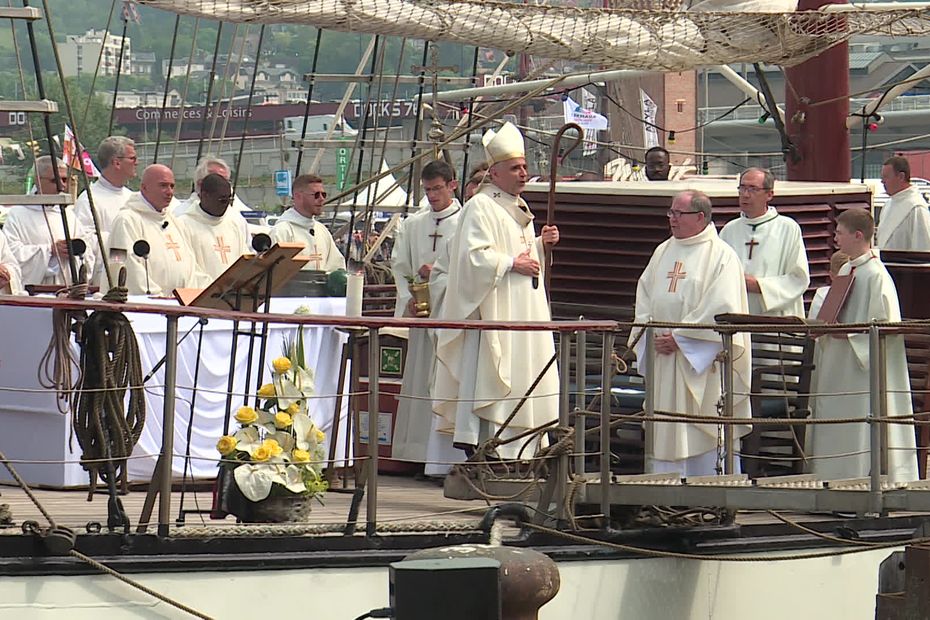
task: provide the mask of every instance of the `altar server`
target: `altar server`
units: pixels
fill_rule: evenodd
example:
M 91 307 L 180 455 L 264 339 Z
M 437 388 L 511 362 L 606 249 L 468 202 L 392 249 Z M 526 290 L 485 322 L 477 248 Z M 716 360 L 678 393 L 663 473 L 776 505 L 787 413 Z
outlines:
M 462 206 L 454 196 L 457 185 L 453 169 L 445 161 L 437 160 L 426 165 L 420 175 L 430 208 L 415 213 L 403 221 L 396 232 L 391 261 L 397 292 L 395 316 L 415 316 L 415 310 L 408 285 L 413 282 L 430 283 L 430 316 L 437 317 L 438 301 L 443 295 L 444 279 L 431 279 L 433 267 L 438 257 L 444 253 L 454 234 Z M 399 398 L 392 454 L 393 458 L 426 463 L 425 470 L 426 475 L 444 475 L 451 466 L 444 464 L 462 459 L 462 452 L 453 449 L 451 435 L 436 432 L 440 418 L 434 414 L 429 396 L 434 370 L 435 352 L 433 334 L 424 329 L 409 329 L 408 349 L 401 393 L 408 398 Z

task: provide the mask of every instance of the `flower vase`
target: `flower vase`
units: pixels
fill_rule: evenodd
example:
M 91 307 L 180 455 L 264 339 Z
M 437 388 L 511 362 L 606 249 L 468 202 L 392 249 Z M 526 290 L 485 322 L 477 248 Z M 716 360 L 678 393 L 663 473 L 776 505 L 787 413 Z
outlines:
M 295 494 L 288 495 L 273 495 L 258 502 L 249 502 L 248 519 L 241 519 L 245 522 L 256 523 L 279 523 L 306 522 L 309 518 L 312 508 L 312 498 Z

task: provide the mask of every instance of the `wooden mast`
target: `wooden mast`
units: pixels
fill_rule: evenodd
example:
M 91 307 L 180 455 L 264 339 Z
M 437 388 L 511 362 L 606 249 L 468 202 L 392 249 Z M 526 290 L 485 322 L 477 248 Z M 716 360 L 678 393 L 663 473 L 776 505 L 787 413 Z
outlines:
M 848 44 L 844 42 L 795 67 L 786 70 L 786 130 L 800 157 L 795 161 L 789 156 L 787 160 L 788 180 L 802 181 L 849 182 L 851 175 L 851 162 L 849 134 L 845 124 L 849 111 L 849 67 Z M 828 4 L 846 3 L 846 0 L 799 0 L 798 11 L 816 9 Z M 811 106 L 804 102 L 831 102 Z M 839 28 L 842 17 L 837 16 Z

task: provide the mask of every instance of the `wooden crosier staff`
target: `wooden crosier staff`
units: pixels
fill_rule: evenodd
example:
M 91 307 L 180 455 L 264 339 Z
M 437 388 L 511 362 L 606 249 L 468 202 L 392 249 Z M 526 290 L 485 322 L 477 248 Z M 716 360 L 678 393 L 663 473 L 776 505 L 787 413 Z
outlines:
M 579 124 L 571 122 L 564 125 L 558 130 L 553 141 L 551 154 L 546 226 L 554 226 L 555 200 L 555 190 L 559 161 L 567 156 L 583 142 L 583 129 Z M 543 247 L 544 252 L 545 282 L 546 293 L 548 299 L 550 292 L 552 257 L 552 245 L 544 242 Z M 574 143 L 560 156 L 561 139 L 564 133 L 572 128 L 578 133 Z

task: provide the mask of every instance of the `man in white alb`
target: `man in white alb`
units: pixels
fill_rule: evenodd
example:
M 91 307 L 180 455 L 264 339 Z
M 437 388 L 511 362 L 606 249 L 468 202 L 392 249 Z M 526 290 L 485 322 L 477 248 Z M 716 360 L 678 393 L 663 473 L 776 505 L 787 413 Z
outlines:
M 477 193 L 464 205 L 449 253 L 448 282 L 439 318 L 448 320 L 477 319 L 488 321 L 550 321 L 550 315 L 541 266 L 544 243 L 558 244 L 559 232 L 555 226 L 542 226 L 540 238 L 535 235 L 534 218 L 521 196 L 528 178 L 523 135 L 508 121 L 496 132 L 489 130 L 482 139 L 490 166 L 486 180 Z M 530 387 L 554 354 L 553 334 L 545 331 L 486 331 L 437 329 L 437 361 L 433 409 L 443 418 L 439 430 L 454 433 L 453 441 L 468 452 L 483 441 L 494 437 L 523 395 L 530 394 L 499 437 L 503 440 L 558 419 L 558 372 L 551 366 L 531 392 Z M 518 441 L 497 447 L 500 458 L 516 458 L 524 442 Z M 535 455 L 535 443 L 523 450 L 523 455 Z
M 702 324 L 714 323 L 716 315 L 723 313 L 746 313 L 748 306 L 744 275 L 737 254 L 718 237 L 712 221 L 711 200 L 701 192 L 690 190 L 676 195 L 668 214 L 672 237 L 657 247 L 638 283 L 635 306 L 635 322 L 697 323 Z M 639 370 L 646 373 L 646 355 L 653 355 L 655 376 L 645 376 L 650 390 L 654 391 L 655 410 L 713 418 L 718 416 L 717 405 L 721 395 L 720 364 L 716 359 L 722 348 L 721 335 L 711 330 L 676 328 L 658 330 L 654 338 L 654 351 L 645 351 L 646 338 L 639 338 L 636 348 Z M 678 472 L 685 476 L 712 475 L 716 472 L 719 439 L 724 431 L 717 424 L 653 423 L 647 434 L 646 473 Z M 733 416 L 749 419 L 751 415 L 748 394 L 751 378 L 751 351 L 747 334 L 734 334 L 734 389 L 736 393 Z M 736 438 L 749 433 L 750 426 L 734 426 Z M 631 344 L 640 334 L 635 329 L 630 338 Z
M 803 295 L 810 283 L 808 263 L 800 227 L 793 219 L 779 214 L 769 203 L 774 195 L 774 177 L 767 169 L 749 168 L 742 173 L 738 187 L 741 216 L 727 223 L 720 233 L 720 238 L 732 247 L 741 260 L 745 276 L 745 285 L 749 295 L 749 313 L 761 315 L 805 317 Z
M 219 174 L 211 173 L 201 180 L 196 208 L 175 217 L 179 229 L 190 246 L 202 271 L 214 280 L 220 275 L 243 254 L 251 252 L 245 222 L 230 206 L 233 201 L 231 186 L 228 180 Z
M 95 230 L 88 197 L 89 190 L 97 214 L 104 246 L 108 248 L 108 238 L 115 216 L 125 205 L 132 193 L 125 183 L 136 176 L 137 164 L 137 156 L 133 140 L 123 136 L 110 136 L 102 141 L 98 148 L 96 162 L 102 176 L 91 184 L 75 201 L 75 213 L 81 225 L 90 230 Z M 93 281 L 97 284 L 103 284 L 103 262 L 100 258 L 98 245 L 95 238 L 94 243 L 89 244 L 98 255 L 96 271 Z
M 339 251 L 328 229 L 315 218 L 322 214 L 327 195 L 320 177 L 310 174 L 302 174 L 295 179 L 292 186 L 293 206 L 280 217 L 272 229 L 271 236 L 275 242 L 301 243 L 306 248 L 302 254 L 310 258 L 303 270 L 321 270 L 328 273 L 346 267 L 345 259 Z
M 24 293 L 19 267 L 15 258 L 10 250 L 5 236 L 0 231 L 0 295 L 20 295 Z
M 134 193 L 124 208 L 115 217 L 110 238 L 109 254 L 111 258 L 118 252 L 126 254 L 127 287 L 132 295 L 148 294 L 159 296 L 170 296 L 175 288 L 196 288 L 208 286 L 210 279 L 199 267 L 193 252 L 169 209 L 174 193 L 174 175 L 168 167 L 155 163 L 144 170 L 139 193 Z M 137 256 L 134 250 L 137 241 L 145 241 L 148 245 L 148 258 Z
M 874 231 L 873 217 L 864 209 L 848 209 L 837 217 L 835 241 L 840 250 L 849 256 L 849 261 L 840 268 L 839 275 L 853 274 L 853 285 L 837 319 L 837 323 L 901 322 L 901 317 L 897 293 L 893 280 L 878 256 L 870 247 Z M 813 402 L 813 420 L 825 420 L 851 418 L 865 419 L 872 411 L 870 396 L 870 364 L 879 364 L 879 359 L 870 358 L 869 333 L 822 335 L 817 340 L 818 367 L 812 392 L 816 395 Z M 809 427 L 811 451 L 810 470 L 822 480 L 832 480 L 865 477 L 871 472 L 869 423 L 815 425 Z M 884 337 L 884 382 L 887 390 L 885 415 L 908 418 L 914 415 L 903 335 L 887 333 Z M 887 468 L 883 472 L 894 482 L 914 481 L 918 478 L 916 443 L 913 426 L 906 424 L 886 424 L 881 427 L 887 439 Z
M 231 176 L 231 170 L 226 161 L 221 158 L 212 156 L 205 156 L 200 159 L 194 171 L 194 190 L 188 199 L 177 201 L 172 211 L 174 216 L 178 217 L 184 214 L 196 211 L 201 199 L 201 185 L 204 178 L 210 174 L 218 174 L 230 182 Z M 241 217 L 241 213 L 252 211 L 249 207 L 242 202 L 237 195 L 233 195 L 232 201 L 229 210 L 232 214 Z M 248 225 L 243 217 L 243 227 Z
M 930 252 L 930 212 L 927 204 L 917 187 L 910 183 L 910 166 L 907 158 L 896 156 L 885 160 L 881 170 L 881 179 L 886 192 L 892 198 L 881 208 L 876 239 L 876 245 L 879 250 L 918 251 Z
M 420 175 L 430 208 L 416 212 L 401 223 L 396 232 L 391 261 L 397 292 L 395 317 L 414 316 L 415 312 L 408 282 L 429 282 L 431 303 L 429 316 L 436 317 L 438 308 L 432 304 L 444 295 L 441 288 L 446 280 L 431 280 L 434 264 L 439 256 L 445 253 L 457 226 L 461 205 L 454 196 L 457 185 L 453 169 L 445 161 L 437 160 L 426 165 Z M 451 435 L 435 432 L 440 418 L 433 413 L 430 391 L 434 369 L 435 351 L 432 334 L 426 330 L 411 328 L 409 332 L 407 353 L 401 393 L 415 398 L 399 398 L 394 431 L 392 458 L 425 463 L 425 475 L 442 475 L 447 473 L 451 465 L 443 464 L 461 460 L 462 453 L 452 447 Z
M 7 238 L 10 249 L 20 266 L 23 284 L 67 285 L 71 283 L 69 263 L 69 248 L 65 238 L 60 205 L 22 205 L 11 208 L 2 232 Z M 78 222 L 72 207 L 68 206 L 63 210 L 68 221 L 68 232 L 72 240 L 81 239 L 87 248 L 75 266 L 79 269 L 83 261 L 88 277 L 93 275 L 96 255 L 94 251 L 95 237 L 92 229 L 87 229 Z M 50 155 L 37 158 L 35 166 L 39 194 L 59 194 Z M 66 185 L 69 180 L 67 166 L 59 159 L 59 177 Z

